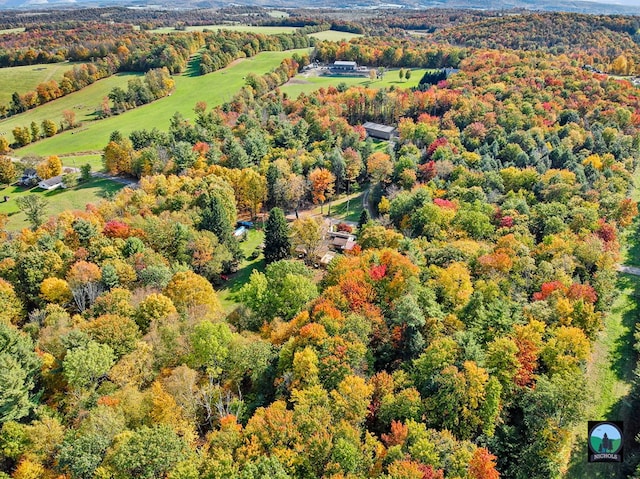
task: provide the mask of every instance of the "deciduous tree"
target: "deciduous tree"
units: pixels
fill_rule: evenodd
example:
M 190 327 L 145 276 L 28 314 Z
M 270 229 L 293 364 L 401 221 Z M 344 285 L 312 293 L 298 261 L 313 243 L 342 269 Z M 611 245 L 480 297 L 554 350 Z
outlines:
M 13 162 L 9 157 L 5 156 L 0 156 L 0 184 L 11 184 L 15 180 L 17 172 L 15 166 Z
M 49 203 L 46 199 L 39 195 L 34 194 L 30 194 L 25 196 L 17 198 L 16 201 L 20 210 L 24 213 L 33 230 L 37 229 L 43 224 L 47 214 L 46 209 Z
M 335 176 L 328 170 L 324 168 L 316 168 L 309 173 L 309 179 L 311 186 L 312 199 L 314 204 L 321 203 L 321 215 L 323 212 L 323 208 L 325 201 L 333 195 L 333 191 L 335 180 Z

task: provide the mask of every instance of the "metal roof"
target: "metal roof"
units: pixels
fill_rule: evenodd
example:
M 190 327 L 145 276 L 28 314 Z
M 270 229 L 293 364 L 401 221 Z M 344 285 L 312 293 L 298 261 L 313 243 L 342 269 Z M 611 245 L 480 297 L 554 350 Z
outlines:
M 389 133 L 391 133 L 396 129 L 392 126 L 384 125 L 371 122 L 367 122 L 363 124 L 363 127 L 368 130 L 368 129 Z

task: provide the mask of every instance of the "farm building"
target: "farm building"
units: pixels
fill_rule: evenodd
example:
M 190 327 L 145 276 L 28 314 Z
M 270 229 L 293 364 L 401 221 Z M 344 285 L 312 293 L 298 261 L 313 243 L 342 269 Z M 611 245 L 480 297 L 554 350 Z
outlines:
M 363 124 L 363 125 L 369 137 L 387 140 L 391 139 L 395 132 L 395 127 L 391 126 L 384 125 L 371 122 L 367 122 Z
M 331 70 L 349 72 L 355 72 L 358 68 L 357 63 L 353 61 L 335 61 L 331 67 L 330 66 Z
M 44 180 L 43 180 L 38 183 L 38 187 L 45 190 L 53 190 L 59 188 L 64 188 L 64 184 L 61 175 Z
M 349 76 L 347 77 L 355 76 L 368 77 L 370 71 L 368 67 L 358 66 L 356 62 L 352 61 L 336 61 L 324 69 L 325 74 L 337 76 Z

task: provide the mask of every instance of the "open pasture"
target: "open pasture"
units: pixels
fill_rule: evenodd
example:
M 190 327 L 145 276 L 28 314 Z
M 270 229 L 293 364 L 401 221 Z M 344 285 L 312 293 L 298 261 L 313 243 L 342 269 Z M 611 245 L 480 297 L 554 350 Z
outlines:
M 63 118 L 63 111 L 68 110 L 74 111 L 76 116 L 76 122 L 85 123 L 95 119 L 95 113 L 100 107 L 102 100 L 114 87 L 119 86 L 126 89 L 128 80 L 140 74 L 126 73 L 112 76 L 96 82 L 83 89 L 25 112 L 0 121 L 0 135 L 5 135 L 12 143 L 13 139 L 12 131 L 16 126 L 23 127 L 35 122 L 40 125 L 43 120 L 48 119 L 53 120 L 58 126 Z M 82 133 L 87 126 L 85 125 L 60 135 L 62 136 L 70 136 Z M 39 141 L 31 146 L 37 147 L 52 140 L 48 139 Z M 49 152 L 45 149 L 37 153 L 43 155 L 55 154 L 55 151 Z
M 30 65 L 4 68 L 0 68 L 0 95 L 0 105 L 8 105 L 14 92 L 17 92 L 22 94 L 36 89 L 37 85 L 43 82 L 51 80 L 60 81 L 63 77 L 64 72 L 72 68 L 74 64 L 69 62 L 62 62 L 58 63 Z
M 333 30 L 328 30 L 310 34 L 309 36 L 313 37 L 319 40 L 332 41 L 338 42 L 341 41 L 348 41 L 354 38 L 360 37 L 363 35 L 353 33 L 337 31 Z
M 35 154 L 43 156 L 54 154 L 63 154 L 101 150 L 108 143 L 111 132 L 118 129 L 125 137 L 135 130 L 156 128 L 167 131 L 171 117 L 176 111 L 188 118 L 193 118 L 193 108 L 198 101 L 205 101 L 210 108 L 231 99 L 245 83 L 244 79 L 248 73 L 253 72 L 260 75 L 268 72 L 279 65 L 283 59 L 291 56 L 294 52 L 303 53 L 306 49 L 281 52 L 264 52 L 253 57 L 239 60 L 226 68 L 203 76 L 196 75 L 192 70 L 175 77 L 176 89 L 172 95 L 113 117 L 92 122 L 88 122 L 79 129 L 69 131 L 24 147 L 16 152 L 16 156 Z M 95 109 L 104 95 L 96 95 L 91 104 Z M 7 130 L 0 121 L 0 131 Z M 29 125 L 28 121 L 18 123 Z
M 399 70 L 387 70 L 382 79 L 372 80 L 367 77 L 325 76 L 312 76 L 305 73 L 298 75 L 280 88 L 284 92 L 293 97 L 297 97 L 301 93 L 309 93 L 317 90 L 321 88 L 325 88 L 343 83 L 350 87 L 355 86 L 359 86 L 378 89 L 383 88 L 389 88 L 393 86 L 397 88 L 409 88 L 417 86 L 420 80 L 426 71 L 425 69 L 419 69 L 411 70 L 411 76 L 409 80 L 403 79 L 399 80 Z

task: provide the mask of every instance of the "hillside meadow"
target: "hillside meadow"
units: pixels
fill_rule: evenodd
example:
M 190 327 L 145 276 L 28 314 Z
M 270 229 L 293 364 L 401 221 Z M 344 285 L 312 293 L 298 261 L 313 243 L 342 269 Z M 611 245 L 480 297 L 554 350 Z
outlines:
M 34 120 L 39 126 L 44 119 L 51 119 L 58 124 L 62 121 L 64 110 L 73 110 L 76 115 L 76 121 L 81 123 L 93 120 L 102 100 L 114 87 L 118 86 L 126 89 L 128 80 L 136 76 L 142 76 L 138 73 L 121 73 L 96 82 L 83 89 L 23 113 L 0 121 L 0 135 L 6 136 L 9 140 L 13 141 L 12 129 L 16 127 L 29 126 Z M 61 136 L 75 135 L 85 128 L 85 126 Z M 45 144 L 46 139 L 34 145 Z M 45 152 L 40 154 L 49 154 Z
M 399 70 L 396 69 L 387 71 L 382 79 L 372 81 L 367 77 L 322 76 L 307 76 L 303 74 L 298 75 L 280 88 L 282 92 L 286 93 L 289 97 L 297 97 L 301 92 L 306 94 L 319 89 L 337 85 L 343 83 L 349 87 L 364 87 L 377 89 L 394 87 L 399 88 L 409 88 L 416 87 L 427 69 L 413 69 L 409 80 L 399 80 Z
M 189 69 L 185 74 L 175 77 L 175 91 L 172 95 L 114 117 L 84 124 L 81 128 L 63 133 L 27 146 L 16 151 L 16 156 L 24 156 L 29 154 L 46 155 L 96 151 L 102 149 L 108 142 L 110 132 L 118 130 L 125 136 L 135 130 L 145 128 L 150 129 L 155 127 L 164 130 L 168 128 L 169 120 L 176 111 L 188 118 L 193 115 L 193 108 L 198 101 L 205 101 L 210 107 L 229 100 L 244 84 L 244 78 L 248 73 L 264 74 L 278 66 L 281 61 L 296 52 L 306 54 L 306 49 L 281 52 L 265 52 L 250 58 L 241 59 L 226 68 L 204 76 L 192 76 Z M 97 105 L 103 96 L 97 95 L 92 105 Z M 12 131 L 5 128 L 4 122 L 0 122 L 0 131 Z M 28 125 L 31 119 L 26 120 L 15 124 Z M 65 102 L 65 108 L 61 108 L 60 112 L 68 107 L 71 103 Z M 66 97 L 51 104 L 71 99 Z M 78 115 L 78 120 L 84 120 Z
M 0 104 L 8 105 L 14 92 L 25 93 L 25 92 L 35 90 L 39 83 L 51 80 L 60 81 L 63 77 L 64 72 L 72 68 L 75 63 L 67 62 L 59 62 L 61 63 L 30 65 L 26 66 L 10 67 L 0 69 L 0 85 L 3 85 L 0 89 Z
M 333 30 L 327 30 L 310 34 L 309 36 L 313 37 L 319 40 L 328 41 L 336 41 L 334 42 L 343 41 L 348 41 L 354 38 L 362 37 L 362 35 L 353 33 L 337 31 Z

